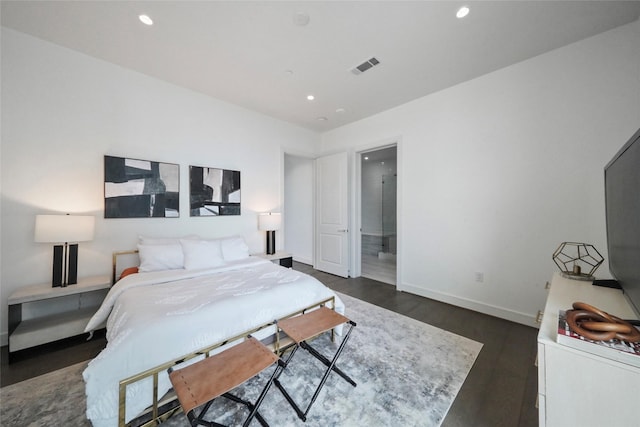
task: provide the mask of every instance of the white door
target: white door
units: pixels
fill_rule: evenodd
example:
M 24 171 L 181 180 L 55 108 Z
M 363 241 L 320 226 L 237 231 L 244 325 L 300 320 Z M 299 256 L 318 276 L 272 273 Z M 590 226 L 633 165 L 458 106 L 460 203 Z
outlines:
M 347 152 L 316 159 L 316 192 L 317 196 L 316 211 L 316 235 L 315 268 L 322 271 L 344 277 L 349 277 L 349 260 L 348 193 Z

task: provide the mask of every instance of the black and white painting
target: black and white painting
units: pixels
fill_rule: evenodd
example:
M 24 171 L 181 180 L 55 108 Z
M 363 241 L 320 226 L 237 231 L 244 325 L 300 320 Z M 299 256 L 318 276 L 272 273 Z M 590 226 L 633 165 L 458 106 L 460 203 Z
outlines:
M 190 216 L 213 216 L 240 215 L 241 211 L 240 182 L 240 171 L 212 168 L 194 166 L 190 166 Z
M 105 184 L 105 218 L 139 218 L 162 217 L 179 217 L 179 165 L 151 161 L 109 156 L 105 156 L 104 180 Z

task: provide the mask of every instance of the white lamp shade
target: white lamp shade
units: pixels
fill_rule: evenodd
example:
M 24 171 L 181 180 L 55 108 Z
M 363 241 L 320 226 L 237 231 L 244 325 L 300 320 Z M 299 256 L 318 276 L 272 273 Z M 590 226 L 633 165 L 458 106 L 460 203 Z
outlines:
M 55 243 L 88 241 L 93 240 L 94 235 L 95 217 L 91 216 L 61 215 L 36 215 L 36 220 L 34 238 L 34 242 L 44 242 Z
M 281 225 L 281 213 L 265 213 L 259 215 L 258 219 L 259 223 L 259 230 L 270 231 L 279 230 Z

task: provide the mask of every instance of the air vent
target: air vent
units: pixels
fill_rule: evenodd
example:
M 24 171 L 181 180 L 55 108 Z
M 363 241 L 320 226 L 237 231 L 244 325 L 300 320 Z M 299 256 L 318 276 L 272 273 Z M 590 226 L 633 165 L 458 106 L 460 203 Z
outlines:
M 369 59 L 357 66 L 352 69 L 351 70 L 352 73 L 357 75 L 361 74 L 379 64 L 381 62 L 374 57 L 372 57 Z

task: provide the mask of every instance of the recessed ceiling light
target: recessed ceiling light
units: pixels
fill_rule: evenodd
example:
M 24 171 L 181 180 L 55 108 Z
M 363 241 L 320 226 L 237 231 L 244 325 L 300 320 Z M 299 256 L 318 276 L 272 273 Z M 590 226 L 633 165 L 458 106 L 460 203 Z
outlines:
M 153 25 L 153 21 L 148 15 L 142 14 L 143 15 L 139 15 L 139 20 L 146 25 Z
M 343 108 L 338 108 L 334 111 L 337 113 L 343 113 L 347 111 Z
M 312 101 L 315 99 L 315 96 L 310 94 L 311 95 L 307 95 L 307 100 Z
M 293 15 L 293 23 L 298 26 L 304 26 L 308 25 L 310 21 L 310 16 L 307 14 L 302 12 L 298 12 Z
M 288 69 L 284 71 L 284 74 L 288 76 L 290 76 L 294 74 L 293 70 Z
M 328 118 L 323 116 L 319 117 L 316 119 L 319 121 L 328 121 Z
M 465 6 L 464 6 L 457 10 L 456 17 L 458 18 L 462 18 L 466 17 L 469 13 L 470 11 L 469 7 Z

